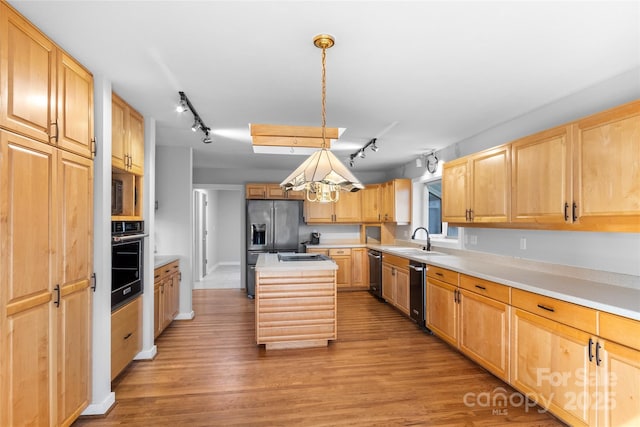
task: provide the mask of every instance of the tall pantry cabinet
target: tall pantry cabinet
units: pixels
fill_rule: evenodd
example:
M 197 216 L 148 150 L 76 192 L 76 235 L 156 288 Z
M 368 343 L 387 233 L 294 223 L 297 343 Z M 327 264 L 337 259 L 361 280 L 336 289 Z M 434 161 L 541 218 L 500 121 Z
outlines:
M 0 425 L 70 425 L 88 405 L 90 399 L 93 215 L 93 83 L 92 75 L 4 2 L 0 2 Z

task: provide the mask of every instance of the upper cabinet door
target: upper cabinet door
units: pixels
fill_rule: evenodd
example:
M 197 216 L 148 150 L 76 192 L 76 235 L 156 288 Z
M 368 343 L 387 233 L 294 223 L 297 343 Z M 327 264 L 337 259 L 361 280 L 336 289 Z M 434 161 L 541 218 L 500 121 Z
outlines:
M 128 137 L 127 130 L 129 127 L 128 123 L 129 119 L 127 104 L 120 98 L 116 95 L 112 93 L 112 166 L 119 169 L 125 170 L 128 158 L 127 155 L 127 147 Z
M 34 27 L 8 7 L 2 2 L 0 9 L 0 126 L 43 142 L 49 143 L 50 128 L 55 120 L 56 98 L 56 46 Z
M 129 163 L 129 168 L 132 173 L 139 175 L 143 175 L 144 171 L 144 120 L 143 116 L 133 109 L 130 109 L 129 116 L 129 154 L 131 159 Z
M 490 150 L 484 151 L 471 157 L 470 162 L 471 182 L 470 191 L 471 221 L 476 222 L 507 222 L 510 218 L 510 188 L 511 184 L 510 175 L 510 146 L 506 145 Z
M 468 161 L 466 157 L 462 159 L 444 163 L 442 175 L 442 222 L 462 223 L 468 220 L 469 205 L 467 199 L 467 195 L 469 186 Z
M 636 101 L 578 121 L 576 125 L 574 160 L 574 197 L 576 205 L 575 219 L 581 226 L 604 231 L 640 231 L 640 101 Z
M 572 200 L 571 179 L 571 126 L 562 126 L 527 137 L 512 143 L 512 222 L 527 222 L 543 224 L 553 224 L 570 222 Z
M 59 147 L 91 159 L 94 151 L 93 142 L 93 78 L 91 74 L 72 58 L 59 50 L 58 61 L 58 114 L 57 127 L 54 131 L 54 136 Z

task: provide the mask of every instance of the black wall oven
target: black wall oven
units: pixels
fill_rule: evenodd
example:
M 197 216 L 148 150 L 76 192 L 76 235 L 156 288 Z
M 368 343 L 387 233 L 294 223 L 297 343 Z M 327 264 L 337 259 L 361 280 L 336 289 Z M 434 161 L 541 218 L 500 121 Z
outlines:
M 144 233 L 142 221 L 114 221 L 112 224 L 112 280 L 111 303 L 112 310 L 116 309 L 135 297 L 143 293 L 143 277 Z

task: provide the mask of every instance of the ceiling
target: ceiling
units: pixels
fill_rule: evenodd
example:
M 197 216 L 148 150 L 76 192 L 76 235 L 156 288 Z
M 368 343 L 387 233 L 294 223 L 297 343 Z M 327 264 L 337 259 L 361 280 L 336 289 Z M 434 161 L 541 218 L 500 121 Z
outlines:
M 640 2 L 636 1 L 494 1 L 161 1 L 17 1 L 8 2 L 89 69 L 98 78 L 110 79 L 114 91 L 147 117 L 157 120 L 156 144 L 194 148 L 194 167 L 294 169 L 305 157 L 252 153 L 248 123 L 321 126 L 321 51 L 312 44 L 313 37 L 321 32 L 334 35 L 337 44 L 327 51 L 327 126 L 347 128 L 332 149 L 347 165 L 349 155 L 377 136 L 380 150 L 355 161 L 354 172 L 385 170 L 411 161 L 419 155 L 445 147 L 566 96 L 640 66 Z M 184 91 L 207 126 L 213 130 L 214 143 L 202 144 L 202 133 L 191 132 L 192 115 L 174 111 L 179 99 L 178 91 Z

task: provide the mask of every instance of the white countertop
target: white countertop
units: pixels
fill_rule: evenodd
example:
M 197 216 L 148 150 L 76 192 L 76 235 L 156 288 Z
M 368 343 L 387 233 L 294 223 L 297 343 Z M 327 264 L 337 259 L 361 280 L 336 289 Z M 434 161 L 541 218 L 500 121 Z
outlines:
M 338 268 L 337 264 L 331 260 L 319 261 L 279 261 L 278 254 L 266 253 L 264 254 L 260 254 L 256 263 L 255 271 L 289 271 L 293 270 L 300 271 L 329 270 L 337 270 Z
M 640 320 L 640 277 L 612 273 L 596 272 L 592 270 L 569 267 L 564 268 L 567 274 L 559 272 L 564 267 L 526 261 L 520 262 L 516 259 L 501 256 L 484 254 L 480 256 L 460 251 L 442 250 L 443 254 L 435 255 L 410 254 L 397 250 L 403 248 L 390 245 L 367 245 L 372 249 L 422 262 L 428 265 L 433 265 L 516 288 L 532 292 L 630 318 Z M 625 286 L 614 284 L 619 282 Z M 440 247 L 433 250 L 441 251 Z
M 179 260 L 179 256 L 177 255 L 155 255 L 154 258 L 154 269 L 170 263 L 174 261 Z

